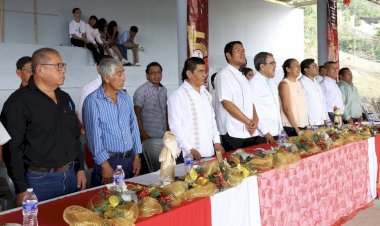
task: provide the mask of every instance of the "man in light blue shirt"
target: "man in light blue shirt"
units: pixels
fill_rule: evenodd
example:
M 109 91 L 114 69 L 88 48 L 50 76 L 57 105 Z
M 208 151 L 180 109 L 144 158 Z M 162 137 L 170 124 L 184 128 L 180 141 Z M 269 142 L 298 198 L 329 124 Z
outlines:
M 139 130 L 131 99 L 123 89 L 125 80 L 124 69 L 122 65 L 119 61 L 112 59 L 108 59 L 101 62 L 98 67 L 98 71 L 102 78 L 102 85 L 85 99 L 83 107 L 83 121 L 86 133 L 86 140 L 94 158 L 95 164 L 92 175 L 91 182 L 91 186 L 98 186 L 102 184 L 111 183 L 113 180 L 113 174 L 117 165 L 122 165 L 127 178 L 139 175 L 141 167 L 140 156 L 142 149 Z
M 125 54 L 126 57 L 127 53 L 127 49 L 132 49 L 134 60 L 134 66 L 141 66 L 139 62 L 138 53 L 139 48 L 139 44 L 135 43 L 135 38 L 137 34 L 138 30 L 138 27 L 136 26 L 131 26 L 129 31 L 126 31 L 122 34 L 119 42 L 124 48 L 123 50 Z
M 343 97 L 344 106 L 345 110 L 343 116 L 343 120 L 349 123 L 350 124 L 354 124 L 352 123 L 357 122 L 361 123 L 362 121 L 362 110 L 360 98 L 359 94 L 357 89 L 352 82 L 353 78 L 351 70 L 348 68 L 343 68 L 339 70 L 339 76 L 341 80 L 339 81 L 338 85 L 342 93 Z

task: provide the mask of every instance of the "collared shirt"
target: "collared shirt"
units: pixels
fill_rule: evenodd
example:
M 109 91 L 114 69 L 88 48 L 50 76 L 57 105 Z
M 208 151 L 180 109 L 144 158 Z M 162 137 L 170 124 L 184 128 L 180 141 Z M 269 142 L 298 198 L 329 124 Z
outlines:
M 79 105 L 78 112 L 78 117 L 82 124 L 83 124 L 82 112 L 83 104 L 87 96 L 99 88 L 99 87 L 102 83 L 102 80 L 100 75 L 98 75 L 97 78 L 96 78 L 84 86 L 82 89 Z
M 98 28 L 94 28 L 90 26 L 92 25 L 86 24 L 86 36 L 87 40 L 93 44 L 98 44 L 96 43 L 103 44 L 103 42 L 102 42 Z
M 69 24 L 69 29 L 70 39 L 74 34 L 78 36 L 78 37 L 82 37 L 82 33 L 83 35 L 86 31 L 86 25 L 84 21 L 82 21 L 81 19 L 79 23 L 74 20 L 72 20 Z
M 310 125 L 324 125 L 324 120 L 328 120 L 328 116 L 326 108 L 325 100 L 322 89 L 319 83 L 315 78 L 312 80 L 304 75 L 303 75 L 300 80 L 302 84 L 305 93 L 308 109 L 308 113 L 309 121 Z
M 161 83 L 158 89 L 149 81 L 147 81 L 135 91 L 133 98 L 134 105 L 142 108 L 141 115 L 144 129 L 151 138 L 162 138 L 167 130 L 167 89 Z
M 265 135 L 265 134 L 269 133 L 273 136 L 279 135 L 283 129 L 282 126 L 278 88 L 272 79 L 267 78 L 258 71 L 250 81 L 250 87 L 251 93 L 259 119 L 258 128 L 260 137 Z M 270 112 L 270 114 L 267 113 Z
M 37 87 L 34 82 L 32 75 L 27 86 L 14 92 L 5 103 L 1 115 L 1 120 L 7 130 L 12 138 L 4 148 L 4 157 L 8 170 L 9 174 L 15 185 L 16 193 L 24 192 L 28 188 L 25 178 L 26 167 L 31 166 L 51 168 L 56 168 L 61 167 L 73 161 L 80 161 L 80 169 L 84 169 L 83 156 L 80 146 L 80 130 L 79 125 L 75 111 L 75 106 L 70 96 L 59 88 L 55 90 L 57 104 Z
M 124 44 L 122 43 L 127 42 L 130 37 L 130 31 L 127 31 L 123 32 L 120 38 L 119 43 L 120 44 Z
M 333 112 L 335 106 L 339 108 L 344 112 L 344 105 L 343 100 L 342 93 L 337 84 L 336 81 L 331 78 L 327 76 L 325 76 L 325 77 L 321 83 L 322 91 L 323 91 L 326 103 L 326 108 L 327 112 Z
M 182 148 L 184 157 L 193 148 L 200 152 L 202 157 L 209 157 L 214 155 L 214 150 L 213 143 L 220 143 L 220 139 L 215 120 L 215 115 L 212 106 L 212 101 L 211 96 L 204 86 L 202 86 L 199 93 L 186 81 L 170 96 L 168 102 L 168 116 L 170 129 L 175 136 L 180 147 Z
M 353 84 L 349 84 L 345 81 L 341 80 L 338 84 L 343 96 L 343 98 L 345 109 L 343 116 L 344 120 L 348 120 L 351 118 L 358 118 L 362 116 L 362 110 L 360 97 L 357 89 Z
M 9 141 L 11 138 L 8 133 L 0 121 L 0 145 L 2 145 Z
M 125 91 L 119 91 L 117 94 L 117 105 L 109 98 L 105 95 L 102 85 L 97 90 L 92 93 L 85 99 L 83 107 L 83 120 L 86 133 L 86 139 L 90 149 L 92 152 L 94 157 L 95 163 L 99 165 L 109 159 L 109 153 L 124 153 L 132 149 L 135 154 L 141 153 L 142 148 L 137 120 L 134 111 L 131 99 Z
M 228 133 L 231 137 L 242 138 L 242 139 L 251 137 L 251 136 L 246 128 L 245 124 L 236 119 L 230 114 L 227 111 L 222 105 L 222 101 L 225 100 L 232 102 L 245 116 L 252 120 L 253 118 L 253 103 L 250 90 L 248 81 L 244 75 L 236 68 L 229 64 L 229 65 L 222 70 L 215 78 L 216 94 L 216 98 L 218 98 L 219 103 L 216 110 L 218 127 L 220 134 L 224 135 Z M 257 129 L 252 136 L 257 136 L 258 134 Z

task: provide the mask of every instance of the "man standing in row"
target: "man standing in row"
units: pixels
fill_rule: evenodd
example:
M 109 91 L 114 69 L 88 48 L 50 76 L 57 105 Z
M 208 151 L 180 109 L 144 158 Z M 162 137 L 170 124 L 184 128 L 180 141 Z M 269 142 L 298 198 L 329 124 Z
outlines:
M 334 122 L 334 111 L 338 108 L 342 110 L 344 113 L 344 105 L 343 100 L 342 93 L 337 84 L 338 70 L 338 66 L 336 62 L 332 61 L 329 61 L 324 64 L 324 66 L 326 70 L 326 75 L 324 79 L 323 79 L 321 83 L 322 91 L 323 91 L 326 103 L 326 107 L 328 114 L 329 117 L 332 122 Z
M 200 160 L 201 157 L 210 157 L 214 155 L 214 150 L 219 151 L 223 154 L 224 150 L 220 143 L 220 139 L 218 130 L 216 124 L 214 111 L 212 105 L 212 99 L 211 95 L 204 86 L 207 77 L 204 60 L 196 57 L 192 57 L 186 60 L 182 73 L 182 77 L 184 82 L 170 97 L 168 103 L 168 113 L 170 129 L 175 136 L 177 141 L 183 152 L 183 157 L 190 153 L 196 160 Z
M 280 106 L 278 90 L 277 86 L 274 82 L 273 79 L 275 75 L 276 61 L 271 53 L 264 52 L 260 52 L 255 56 L 254 60 L 254 64 L 257 71 L 256 75 L 250 80 L 251 93 L 254 100 L 257 113 L 260 120 L 258 124 L 258 133 L 259 135 L 256 140 L 256 143 L 260 144 L 265 143 L 274 143 L 278 139 L 278 135 L 283 131 L 281 116 L 280 111 Z
M 343 116 L 343 120 L 348 123 L 353 124 L 355 122 L 361 123 L 363 121 L 362 114 L 362 110 L 360 97 L 357 89 L 354 85 L 353 82 L 353 78 L 351 70 L 348 68 L 343 68 L 339 70 L 339 75 L 341 79 L 338 84 L 343 96 L 344 105 L 345 109 Z
M 216 89 L 216 98 L 219 103 L 216 107 L 218 128 L 222 137 L 222 142 L 225 150 L 228 151 L 234 150 L 240 148 L 251 146 L 255 144 L 255 138 L 258 134 L 256 130 L 258 119 L 249 88 L 249 83 L 245 76 L 240 72 L 240 68 L 246 65 L 245 49 L 240 41 L 233 41 L 225 45 L 224 51 L 225 57 L 229 65 L 223 69 L 216 77 L 215 81 Z
M 168 129 L 167 116 L 167 88 L 161 84 L 162 76 L 162 67 L 158 62 L 153 62 L 148 64 L 146 70 L 146 77 L 148 81 L 138 88 L 135 92 L 133 98 L 134 108 L 138 122 L 143 149 L 149 157 L 150 162 L 153 168 L 152 171 L 157 171 L 160 167 L 159 156 L 163 147 L 162 139 L 165 133 Z
M 132 100 L 124 90 L 124 84 L 125 80 L 124 69 L 121 63 L 114 59 L 106 59 L 101 62 L 98 67 L 98 71 L 102 78 L 102 85 L 85 99 L 83 107 L 83 122 L 86 133 L 86 138 L 89 148 L 93 155 L 95 163 L 92 174 L 91 183 L 92 187 L 113 182 L 113 175 L 117 165 L 122 165 L 126 178 L 139 175 L 141 167 L 140 154 L 142 150 L 138 125 L 136 117 L 133 110 Z
M 56 197 L 73 192 L 80 188 L 85 190 L 86 182 L 84 169 L 83 154 L 79 144 L 80 130 L 75 110 L 75 106 L 70 96 L 58 87 L 64 84 L 65 74 L 65 66 L 60 55 L 55 49 L 43 48 L 34 52 L 32 58 L 32 68 L 34 75 L 30 78 L 27 86 L 14 92 L 5 103 L 1 115 L 1 120 L 12 138 L 4 147 L 4 157 L 8 172 L 15 185 L 17 205 L 21 205 L 24 196 L 28 187 L 32 187 L 40 201 Z
M 316 77 L 318 74 L 318 67 L 314 59 L 306 59 L 301 62 L 301 70 L 302 76 L 300 80 L 304 89 L 305 94 L 308 108 L 308 116 L 309 122 L 311 126 L 320 126 L 325 125 L 328 118 L 326 107 L 325 100 L 322 89 Z
M 31 63 L 32 59 L 28 56 L 23 56 L 25 57 L 21 57 L 16 63 L 16 73 L 19 78 L 20 76 L 21 82 L 20 88 L 25 87 L 28 83 L 29 79 L 32 74 L 32 70 Z

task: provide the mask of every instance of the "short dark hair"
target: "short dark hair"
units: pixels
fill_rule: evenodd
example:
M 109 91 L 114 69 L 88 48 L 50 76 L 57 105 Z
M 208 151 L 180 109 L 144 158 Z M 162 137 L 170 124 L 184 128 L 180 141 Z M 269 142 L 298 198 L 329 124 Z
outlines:
M 32 72 L 35 73 L 35 70 L 37 65 L 46 63 L 51 59 L 45 54 L 51 53 L 55 54 L 60 55 L 58 51 L 52 48 L 40 48 L 33 53 L 32 58 Z
M 198 64 L 199 65 L 204 65 L 205 63 L 203 59 L 196 57 L 192 57 L 190 58 L 189 58 L 185 61 L 184 66 L 182 72 L 182 77 L 183 81 L 187 79 L 188 78 L 186 73 L 188 70 L 192 72 L 194 72 Z
M 330 68 L 330 65 L 338 63 L 334 61 L 328 61 L 324 63 L 324 67 L 326 70 L 329 66 Z
M 342 67 L 339 71 L 338 75 L 343 76 L 344 76 L 345 73 L 350 70 L 349 68 L 345 67 L 343 69 Z
M 267 61 L 268 56 L 272 56 L 273 58 L 273 54 L 272 54 L 268 52 L 259 52 L 259 53 L 255 55 L 254 60 L 254 65 L 256 70 L 259 71 L 260 71 L 260 65 L 262 64 L 266 64 L 266 59 Z
M 297 59 L 291 58 L 288 59 L 284 61 L 286 62 L 284 62 L 282 67 L 283 69 L 284 74 L 284 78 L 286 78 L 288 75 L 286 68 L 290 68 L 290 66 L 293 60 L 294 61 Z
M 244 76 L 247 76 L 248 72 L 252 71 L 253 73 L 253 69 L 246 67 L 244 67 L 240 69 Z
M 22 69 L 25 65 L 26 64 L 32 61 L 32 58 L 29 56 L 24 56 L 19 59 L 18 60 L 16 63 L 16 69 Z
M 102 32 L 104 32 L 107 25 L 107 23 L 106 19 L 102 18 L 100 18 L 97 23 L 98 30 Z
M 80 8 L 76 8 L 78 7 L 74 8 L 73 8 L 72 12 L 73 14 L 78 10 L 80 10 Z
M 308 58 L 310 59 L 306 59 L 302 61 L 300 66 L 301 68 L 301 72 L 304 76 L 305 72 L 305 68 L 310 68 L 311 64 L 312 64 L 316 61 L 314 59 Z
M 131 26 L 130 29 L 130 31 L 137 33 L 138 31 L 138 27 L 136 26 Z
M 215 72 L 215 73 L 211 75 L 211 84 L 213 88 L 214 90 L 215 88 L 214 81 L 217 74 L 217 72 Z
M 94 24 L 94 28 L 98 28 L 98 18 L 94 15 L 92 15 L 90 16 L 88 21 L 92 20 L 93 19 L 97 20 L 96 21 L 95 26 Z
M 227 62 L 228 62 L 228 60 L 226 56 L 227 52 L 228 53 L 232 55 L 232 52 L 234 45 L 238 44 L 243 45 L 241 41 L 232 41 L 230 42 L 225 45 L 224 52 L 225 57 Z
M 162 66 L 157 62 L 151 62 L 151 63 L 147 65 L 146 70 L 145 69 L 146 74 L 148 74 L 151 67 L 156 66 L 158 66 L 160 69 L 162 73 Z

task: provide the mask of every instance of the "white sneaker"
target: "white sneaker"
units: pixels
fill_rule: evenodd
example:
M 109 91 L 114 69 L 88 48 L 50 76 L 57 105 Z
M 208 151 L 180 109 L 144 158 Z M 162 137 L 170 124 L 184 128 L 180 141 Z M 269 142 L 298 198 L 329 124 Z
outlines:
M 142 65 L 139 63 L 135 63 L 134 67 L 135 66 L 138 67 Z
M 131 63 L 127 60 L 123 58 L 119 61 L 121 62 L 123 66 L 131 65 Z

